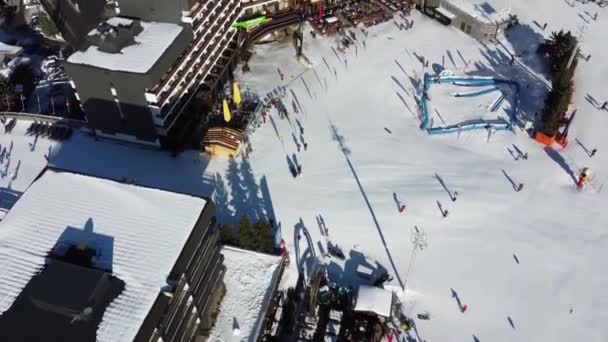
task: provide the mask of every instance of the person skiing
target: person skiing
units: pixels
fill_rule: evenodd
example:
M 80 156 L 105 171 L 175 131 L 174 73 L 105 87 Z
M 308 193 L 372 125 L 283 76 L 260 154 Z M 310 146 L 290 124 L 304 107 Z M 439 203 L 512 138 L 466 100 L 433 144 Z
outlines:
M 301 176 L 302 172 L 302 167 L 303 166 L 299 165 L 297 167 L 297 175 L 300 176 Z
M 452 198 L 451 198 L 454 203 L 456 201 L 458 196 L 458 192 L 456 190 L 453 194 Z
M 597 150 L 597 148 L 594 148 L 589 155 L 591 157 L 592 157 L 596 154 Z
M 461 312 L 464 313 L 467 311 L 468 307 L 466 304 L 461 307 Z
M 605 101 L 600 108 L 600 109 L 604 110 L 608 110 L 608 101 Z
M 405 210 L 407 206 L 404 204 L 400 203 L 399 207 L 399 211 L 400 213 L 404 211 L 405 211 Z
M 523 183 L 519 183 L 519 184 L 516 189 L 516 192 L 519 192 L 523 190 L 524 186 L 524 184 Z
M 285 80 L 284 79 L 284 75 L 281 71 L 280 68 L 277 68 L 277 70 L 279 74 L 281 81 Z
M 578 179 L 577 184 L 577 189 L 581 189 L 585 186 L 584 185 L 588 183 L 591 172 L 589 168 L 585 167 L 581 172 Z

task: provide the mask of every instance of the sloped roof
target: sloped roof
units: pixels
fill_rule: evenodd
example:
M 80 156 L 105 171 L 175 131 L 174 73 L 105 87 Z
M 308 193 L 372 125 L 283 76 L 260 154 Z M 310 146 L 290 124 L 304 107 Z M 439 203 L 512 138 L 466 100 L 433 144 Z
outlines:
M 384 317 L 389 317 L 391 313 L 392 303 L 392 292 L 386 290 L 378 287 L 365 285 L 361 285 L 359 288 L 357 299 L 355 307 L 355 311 L 360 312 L 374 313 Z
M 97 46 L 92 45 L 83 51 L 77 51 L 68 58 L 68 62 L 74 64 L 81 64 L 93 66 L 109 70 L 120 71 L 145 74 L 149 71 L 171 45 L 182 31 L 183 27 L 179 25 L 170 23 L 148 22 L 140 22 L 143 29 L 142 32 L 135 36 L 135 44 L 123 48 L 120 53 L 110 53 L 99 50 Z M 111 18 L 107 21 L 111 24 L 126 23 L 128 19 Z M 98 29 L 94 29 L 90 32 L 96 32 Z
M 161 288 L 166 285 L 166 278 L 174 266 L 206 203 L 204 199 L 66 172 L 57 171 L 49 169 L 25 192 L 0 223 L 0 314 L 9 309 L 15 300 L 37 272 L 43 268 L 49 251 L 59 244 L 76 244 L 84 242 L 94 247 L 101 254 L 97 256 L 96 266 L 105 269 L 111 269 L 113 275 L 125 283 L 125 289 L 106 309 L 97 330 L 97 341 L 132 341 L 153 304 Z

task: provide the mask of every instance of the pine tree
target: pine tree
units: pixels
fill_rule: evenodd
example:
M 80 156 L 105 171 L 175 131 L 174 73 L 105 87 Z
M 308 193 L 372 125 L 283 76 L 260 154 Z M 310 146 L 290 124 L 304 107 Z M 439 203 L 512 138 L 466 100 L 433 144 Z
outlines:
M 272 228 L 267 221 L 263 219 L 259 219 L 254 225 L 254 231 L 256 235 L 257 246 L 256 250 L 260 252 L 271 254 L 275 254 L 275 246 Z
M 8 79 L 0 77 L 0 111 L 21 111 L 21 103 L 19 98 L 14 89 L 14 86 L 10 83 Z
M 555 79 L 564 69 L 569 60 L 573 50 L 577 44 L 577 38 L 572 35 L 570 31 L 566 32 L 562 31 L 552 33 L 551 37 L 545 40 L 546 41 L 539 46 L 539 51 L 548 61 L 552 78 Z
M 238 246 L 238 240 L 233 227 L 227 224 L 222 224 L 224 225 L 219 225 L 220 237 L 220 241 L 224 244 L 229 245 Z
M 21 64 L 14 69 L 10 77 L 9 82 L 14 85 L 21 85 L 23 90 L 21 91 L 25 98 L 29 97 L 35 88 L 36 77 L 34 71 L 29 63 L 27 64 Z
M 552 89 L 546 98 L 541 120 L 543 133 L 548 136 L 554 136 L 564 120 L 570 104 L 574 91 L 574 87 L 573 80 L 578 61 L 576 54 L 573 59 L 571 65 L 568 64 L 577 44 L 577 39 L 569 32 L 565 33 L 561 31 L 552 34 L 551 38 L 547 40 L 541 50 L 549 60 L 551 70 L 552 82 Z
M 246 216 L 242 216 L 237 226 L 237 229 L 239 245 L 242 249 L 255 250 L 256 244 L 256 239 L 252 229 L 250 220 Z

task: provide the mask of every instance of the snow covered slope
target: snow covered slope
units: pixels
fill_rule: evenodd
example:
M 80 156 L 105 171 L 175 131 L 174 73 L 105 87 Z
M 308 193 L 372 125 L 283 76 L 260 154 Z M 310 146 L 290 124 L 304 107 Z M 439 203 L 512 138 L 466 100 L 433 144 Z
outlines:
M 602 138 L 608 119 L 607 111 L 597 111 L 584 98 L 588 92 L 600 102 L 608 100 L 608 94 L 602 93 L 608 73 L 608 50 L 602 40 L 608 26 L 608 11 L 591 4 L 570 8 L 565 1 L 537 0 L 531 9 L 529 1 L 512 1 L 513 13 L 520 15 L 522 24 L 499 43 L 478 43 L 454 27 L 446 27 L 414 12 L 414 30 L 400 31 L 391 22 L 371 29 L 367 38 L 357 29 L 359 44 L 338 59 L 332 49 L 335 39 L 312 39 L 307 33 L 304 51 L 315 67 L 309 70 L 294 61 L 291 44 L 259 46 L 250 64 L 252 72 L 239 76 L 241 82 L 264 94 L 280 84 L 286 86 L 288 108 L 296 97 L 305 112 L 291 116 L 291 123 L 272 113 L 271 118 L 254 136 L 250 162 L 257 178 L 265 176 L 272 191 L 274 210 L 292 254 L 303 243 L 293 231 L 300 218 L 312 237 L 313 248 L 318 250 L 317 241 L 324 241 L 314 219 L 322 214 L 331 239 L 341 244 L 348 258 L 351 247 L 375 257 L 403 282 L 412 251 L 411 232 L 415 224 L 427 231 L 429 247 L 419 253 L 407 287 L 407 298 L 412 314 L 429 310 L 432 320 L 418 322 L 421 337 L 431 341 L 574 341 L 605 341 L 607 335 L 608 301 L 603 295 L 608 278 L 605 273 L 608 257 L 606 193 L 574 192 L 571 172 L 588 165 L 595 171 L 598 187 L 608 176 L 608 146 Z M 552 30 L 573 29 L 584 23 L 585 12 L 600 12 L 596 22 L 591 19 L 582 48 L 593 59 L 580 62 L 577 83 L 578 114 L 571 135 L 572 143 L 564 150 L 544 150 L 522 132 L 494 134 L 488 143 L 486 132 L 432 137 L 419 130 L 409 77 L 422 76 L 423 69 L 412 53 L 425 56 L 433 63 L 446 63 L 458 74 L 491 76 L 517 80 L 523 86 L 520 118 L 533 117 L 541 108 L 548 88 L 541 61 L 534 55 L 535 45 Z M 286 160 L 295 154 L 304 176 L 294 179 L 289 172 Z M 302 124 L 308 149 L 298 152 L 292 134 L 300 141 L 296 119 Z M 592 159 L 573 140 L 577 137 L 590 148 L 598 148 L 598 154 Z M 435 173 L 441 176 L 449 190 L 461 194 L 454 203 L 435 177 Z M 530 155 L 528 159 L 515 161 L 508 151 L 515 151 L 513 144 Z M 451 289 L 469 309 L 461 314 Z M 408 207 L 404 213 L 399 213 L 393 194 Z M 437 201 L 450 213 L 443 219 Z M 519 55 L 511 67 L 509 51 Z M 520 182 L 525 185 L 521 193 L 513 190 Z M 287 76 L 281 83 L 276 67 Z M 539 28 L 547 20 L 548 28 L 544 32 Z M 339 272 L 340 262 L 329 265 Z

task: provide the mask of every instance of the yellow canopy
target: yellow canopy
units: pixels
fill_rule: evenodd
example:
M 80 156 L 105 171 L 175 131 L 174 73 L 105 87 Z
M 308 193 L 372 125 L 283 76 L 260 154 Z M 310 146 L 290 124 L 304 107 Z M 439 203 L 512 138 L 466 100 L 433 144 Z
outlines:
M 233 100 L 236 106 L 239 106 L 241 102 L 241 96 L 238 84 L 239 83 L 235 82 L 233 84 Z
M 223 109 L 224 119 L 227 123 L 228 122 L 231 120 L 232 116 L 229 108 L 228 103 L 226 99 L 224 99 L 223 102 Z

